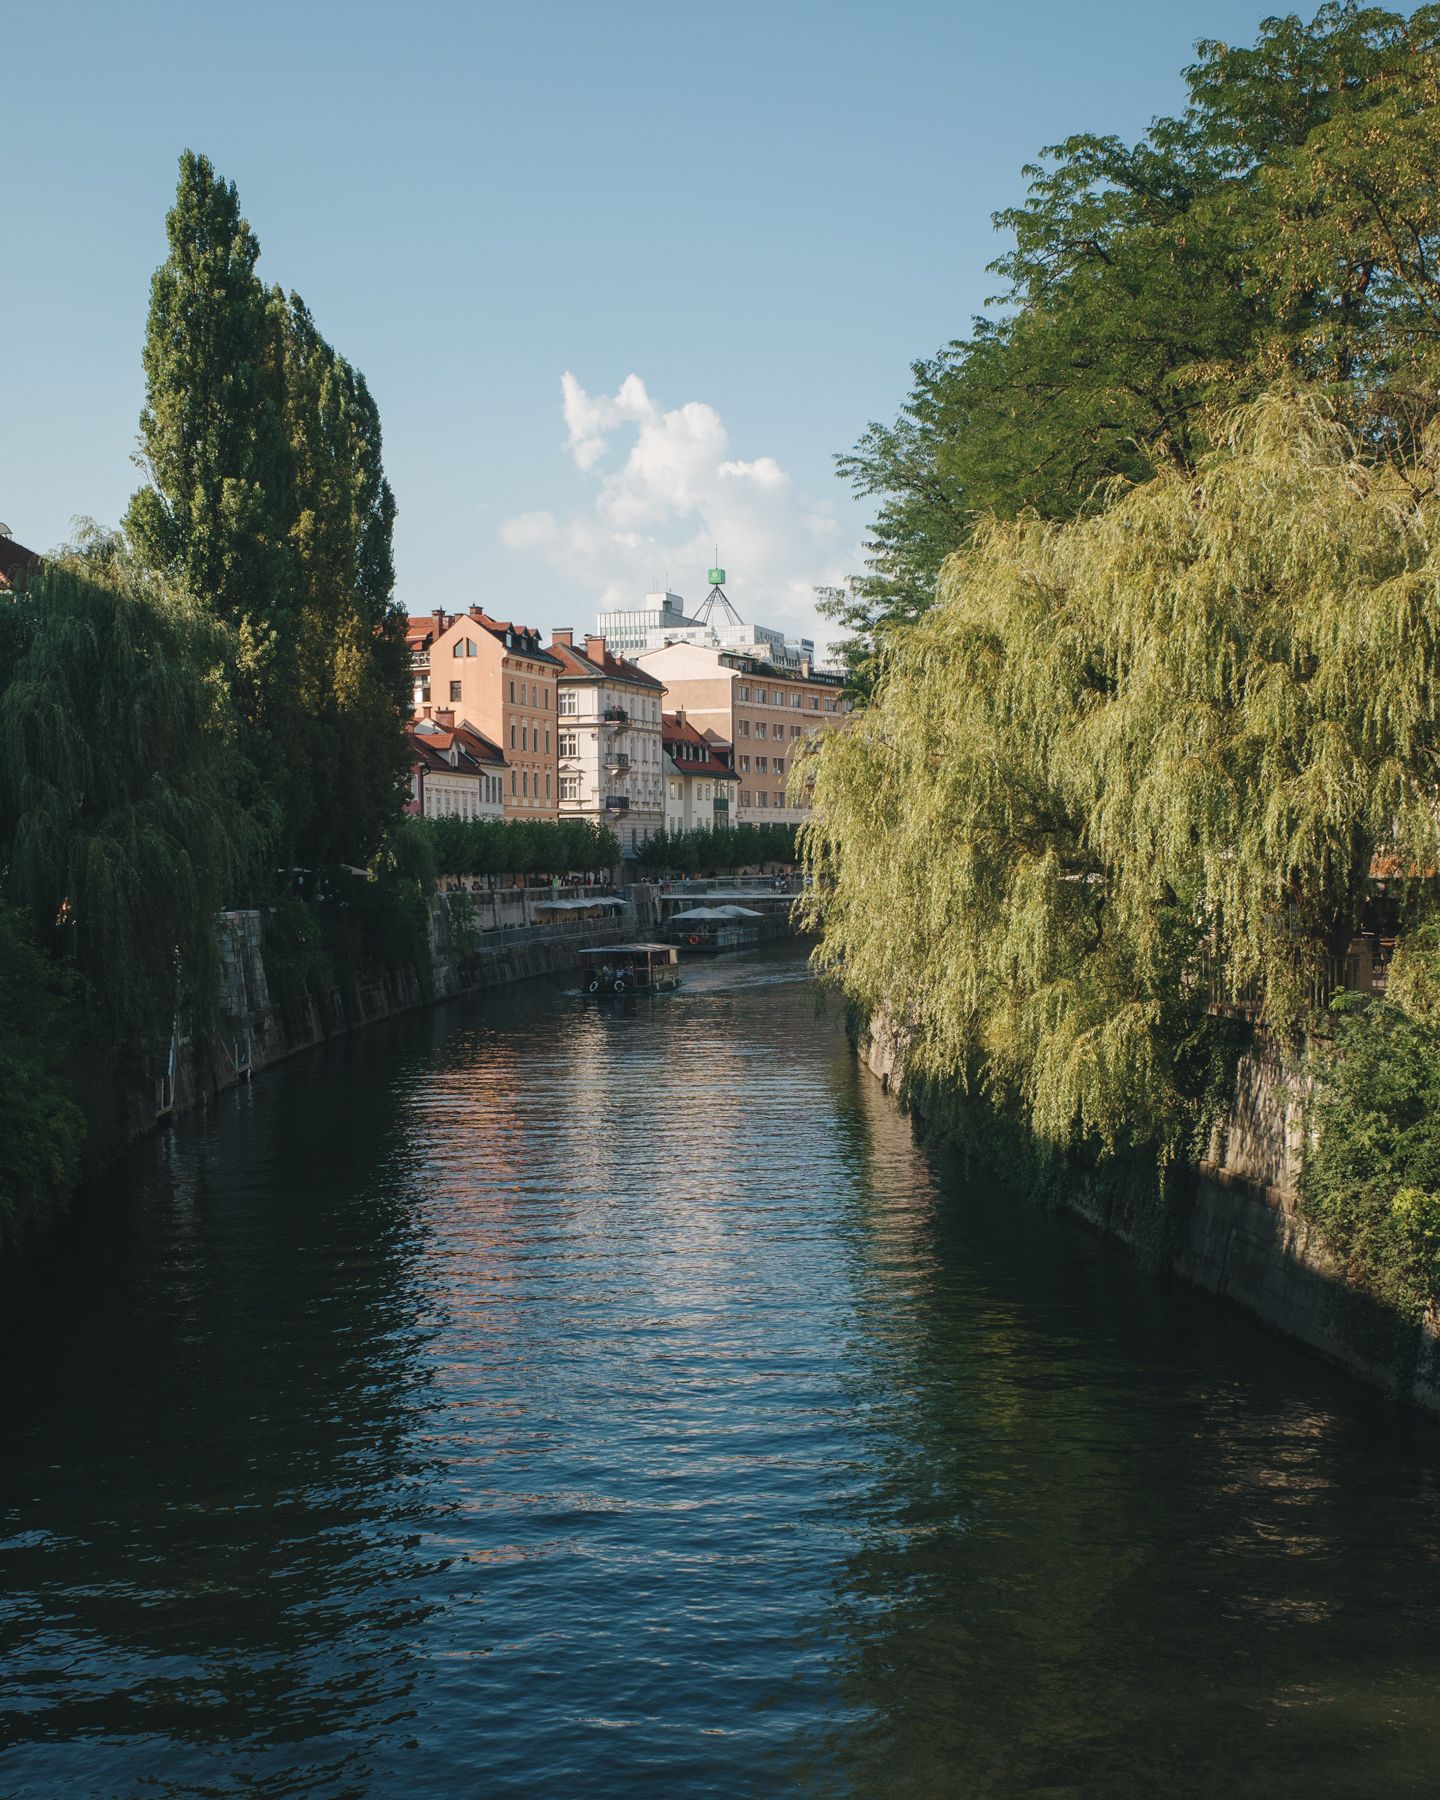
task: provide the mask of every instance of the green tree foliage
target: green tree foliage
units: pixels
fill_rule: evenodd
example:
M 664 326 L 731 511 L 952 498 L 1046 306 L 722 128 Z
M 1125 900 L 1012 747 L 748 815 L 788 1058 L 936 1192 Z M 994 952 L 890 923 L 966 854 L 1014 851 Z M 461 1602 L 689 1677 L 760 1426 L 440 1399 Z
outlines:
M 1162 460 L 1148 483 L 1115 489 L 1099 513 L 1063 524 L 1032 518 L 992 524 L 947 564 L 937 606 L 887 645 L 874 703 L 814 746 L 816 822 L 804 831 L 806 859 L 823 892 L 823 959 L 866 1010 L 887 1009 L 915 1030 L 914 1073 L 1019 1094 L 1036 1136 L 1058 1146 L 1153 1143 L 1170 1153 L 1200 1124 L 1199 1097 L 1207 1086 L 1210 982 L 1256 993 L 1261 1018 L 1284 1030 L 1298 1024 L 1351 930 L 1377 848 L 1418 869 L 1438 866 L 1440 835 L 1434 802 L 1440 732 L 1440 567 L 1434 548 L 1436 458 L 1428 451 L 1399 465 L 1361 451 L 1325 406 L 1284 395 L 1265 397 L 1208 430 L 1218 445 L 1188 471 Z
M 0 608 L 0 836 L 5 900 L 28 913 L 37 944 L 60 965 L 73 967 L 84 981 L 86 1014 L 97 1040 L 118 1058 L 168 1045 L 176 1006 L 187 999 L 205 1019 L 213 1006 L 217 953 L 214 920 L 257 852 L 257 833 L 239 805 L 234 723 L 223 675 L 230 656 L 230 633 L 191 598 L 137 569 L 114 540 L 96 537 L 83 550 L 46 561 L 19 596 Z
M 320 871 L 371 861 L 398 822 L 406 757 L 400 724 L 407 673 L 402 618 L 392 601 L 394 500 L 383 473 L 379 414 L 361 375 L 325 342 L 299 298 L 264 289 L 256 273 L 258 243 L 241 215 L 234 185 L 222 181 L 205 158 L 186 152 L 168 225 L 169 257 L 154 277 L 144 360 L 147 386 L 140 441 L 149 482 L 132 499 L 126 527 L 142 561 L 170 576 L 233 631 L 229 672 L 254 781 L 248 797 L 271 838 L 274 864 Z
M 140 421 L 141 452 L 150 481 L 134 495 L 125 524 L 139 556 L 150 567 L 167 571 L 241 635 L 252 658 L 266 655 L 274 627 L 275 598 L 283 586 L 283 511 L 278 503 L 286 488 L 280 339 L 274 315 L 255 272 L 260 246 L 240 212 L 235 186 L 218 178 L 207 159 L 188 151 L 181 158 L 176 202 L 166 220 L 169 256 L 153 277 L 149 322 L 143 356 L 147 397 Z
M 71 1018 L 68 986 L 61 972 L 33 945 L 23 915 L 11 908 L 0 908 L 0 1246 L 20 1232 L 69 1186 L 79 1167 L 85 1125 L 65 1070 Z
M 686 875 L 775 864 L 794 865 L 798 858 L 795 827 L 779 823 L 745 824 L 725 829 L 657 833 L 634 853 L 637 866 L 663 873 Z
M 433 866 L 441 877 L 596 874 L 612 869 L 620 860 L 620 845 L 614 833 L 583 820 L 546 821 L 439 818 L 416 822 L 428 841 Z
M 271 299 L 284 352 L 285 415 L 292 481 L 288 541 L 291 554 L 297 746 L 308 774 L 308 801 L 295 852 L 301 864 L 321 868 L 368 863 L 394 829 L 408 760 L 398 721 L 403 715 L 410 675 L 403 616 L 392 602 L 394 571 L 391 543 L 396 504 L 383 472 L 379 414 L 362 376 L 321 338 L 298 295 L 286 301 L 277 293 Z
M 992 267 L 1006 284 L 994 314 L 975 321 L 971 334 L 914 365 L 911 398 L 894 426 L 873 425 L 839 467 L 859 492 L 877 501 L 869 574 L 830 612 L 859 638 L 851 654 L 863 680 L 874 632 L 916 618 L 931 603 L 945 558 L 992 518 L 1070 519 L 1094 505 L 1108 480 L 1147 481 L 1157 467 L 1189 470 L 1214 443 L 1214 419 L 1281 375 L 1327 384 L 1342 415 L 1360 434 L 1409 449 L 1432 412 L 1440 258 L 1433 148 L 1440 111 L 1440 7 L 1409 15 L 1350 5 L 1325 5 L 1308 25 L 1293 16 L 1266 20 L 1252 49 L 1204 41 L 1187 76 L 1190 103 L 1178 119 L 1159 118 L 1139 144 L 1083 133 L 1046 150 L 1023 205 L 995 217 L 1012 246 Z
M 1304 1207 L 1355 1282 L 1409 1319 L 1417 1318 L 1440 1297 L 1440 1059 L 1435 1028 L 1389 1000 L 1366 1003 L 1349 994 L 1336 1001 L 1335 1042 L 1312 1055 L 1316 1084 L 1308 1121 L 1313 1138 L 1303 1174 Z
M 237 798 L 241 777 L 226 671 L 232 656 L 231 632 L 186 595 L 136 567 L 116 541 L 93 533 L 81 549 L 48 559 L 0 609 L 0 1239 L 15 1231 L 63 1195 L 85 1155 L 94 1161 L 124 1142 L 125 1095 L 147 1081 L 167 1058 L 176 1014 L 184 1016 L 203 1051 L 215 1019 L 219 971 L 214 917 L 259 851 L 261 836 Z

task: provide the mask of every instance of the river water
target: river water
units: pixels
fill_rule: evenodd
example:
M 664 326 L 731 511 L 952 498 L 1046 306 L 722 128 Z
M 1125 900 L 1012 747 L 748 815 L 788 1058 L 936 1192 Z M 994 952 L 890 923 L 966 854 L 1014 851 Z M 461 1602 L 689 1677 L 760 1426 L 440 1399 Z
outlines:
M 817 1002 L 792 945 L 690 968 L 682 991 L 621 1014 L 542 981 L 394 1021 L 287 1064 L 145 1146 L 44 1244 L 0 1270 L 0 1794 L 11 1796 L 897 1795 L 1094 1797 L 1431 1795 L 1440 1765 L 1440 1433 L 1175 1286 L 1143 1277 L 1113 1247 L 927 1159 Z

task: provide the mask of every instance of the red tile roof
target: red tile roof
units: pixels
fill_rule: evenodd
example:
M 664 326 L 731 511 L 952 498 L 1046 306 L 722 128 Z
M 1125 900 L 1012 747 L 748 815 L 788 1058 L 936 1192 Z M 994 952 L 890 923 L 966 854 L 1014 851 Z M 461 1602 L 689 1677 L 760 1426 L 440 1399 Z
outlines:
M 621 681 L 644 688 L 663 692 L 664 683 L 627 659 L 615 655 L 606 647 L 602 661 L 572 645 L 553 641 L 548 651 L 561 665 L 561 678 L 598 680 L 605 679 Z
M 662 713 L 662 746 L 681 772 L 718 778 L 738 780 L 738 775 L 716 755 L 714 741 L 708 738 L 676 713 Z M 684 745 L 691 753 L 683 756 L 674 755 Z

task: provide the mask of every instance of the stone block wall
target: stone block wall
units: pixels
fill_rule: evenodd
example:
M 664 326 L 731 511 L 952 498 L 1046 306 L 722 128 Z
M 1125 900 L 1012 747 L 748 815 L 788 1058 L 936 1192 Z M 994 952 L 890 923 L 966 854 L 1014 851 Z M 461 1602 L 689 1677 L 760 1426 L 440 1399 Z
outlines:
M 1309 1087 L 1302 1070 L 1270 1044 L 1261 1044 L 1240 1058 L 1232 1104 L 1216 1129 L 1207 1159 L 1181 1172 L 1167 1262 L 1169 1273 L 1247 1314 L 1268 1329 L 1319 1354 L 1404 1403 L 1440 1417 L 1440 1320 L 1433 1315 L 1416 1327 L 1407 1326 L 1348 1281 L 1305 1216 L 1299 1196 Z M 882 1018 L 873 1022 L 858 1044 L 862 1060 L 889 1090 L 897 1088 L 904 1069 L 905 1034 Z M 1064 1209 L 1098 1231 L 1133 1246 L 1132 1222 L 1102 1204 L 1088 1184 L 1078 1179 L 1063 1201 Z

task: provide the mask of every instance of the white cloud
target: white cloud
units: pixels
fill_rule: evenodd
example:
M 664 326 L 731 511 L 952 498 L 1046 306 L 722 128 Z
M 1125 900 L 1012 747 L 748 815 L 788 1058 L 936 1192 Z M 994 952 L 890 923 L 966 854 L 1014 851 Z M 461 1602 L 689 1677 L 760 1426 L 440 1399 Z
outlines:
M 508 549 L 545 559 L 577 610 L 634 604 L 665 579 L 692 604 L 704 596 L 704 576 L 717 548 L 730 573 L 727 591 L 744 618 L 826 640 L 833 630 L 816 619 L 813 587 L 840 583 L 859 564 L 860 552 L 827 503 L 806 499 L 773 456 L 735 459 L 725 425 L 715 408 L 697 400 L 666 410 L 652 398 L 640 376 L 631 373 L 613 395 L 591 395 L 568 370 L 560 381 L 567 454 L 587 483 L 588 503 L 567 517 L 533 510 L 504 521 L 499 536 Z

